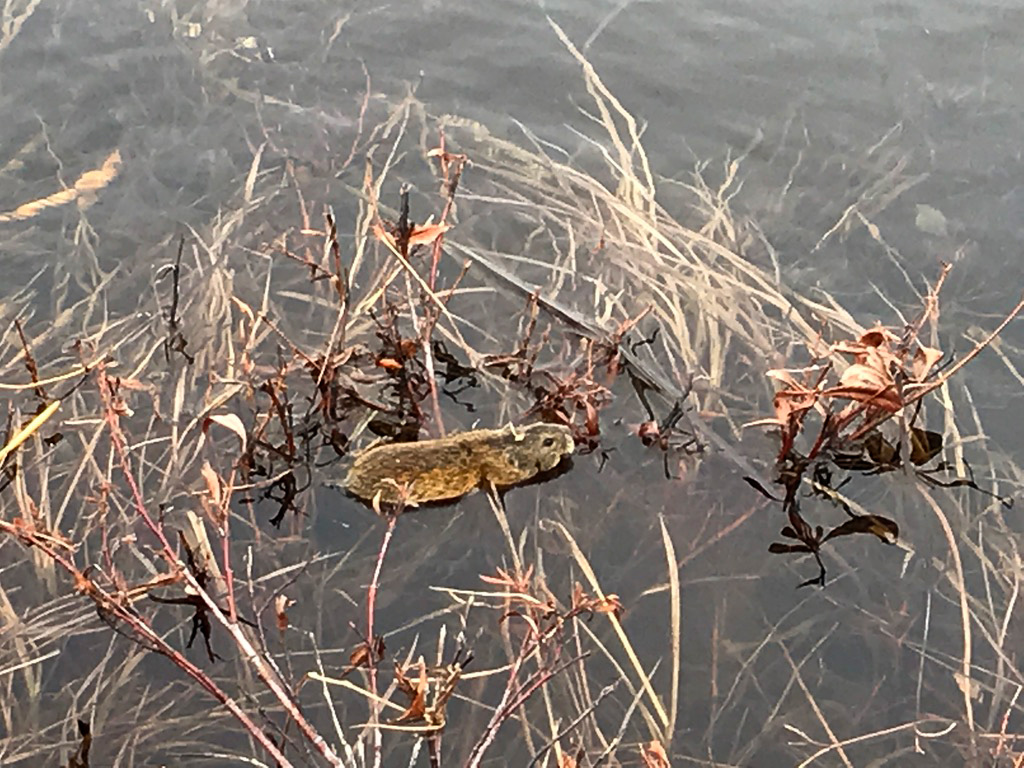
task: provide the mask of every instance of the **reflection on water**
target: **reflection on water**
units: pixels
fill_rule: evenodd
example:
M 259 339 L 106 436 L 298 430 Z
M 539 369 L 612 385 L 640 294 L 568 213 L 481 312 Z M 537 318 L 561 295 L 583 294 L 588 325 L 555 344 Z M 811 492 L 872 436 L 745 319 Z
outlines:
M 242 378 L 248 361 L 238 357 L 247 324 L 265 306 L 275 325 L 266 345 L 320 347 L 332 336 L 335 307 L 322 295 L 310 302 L 305 270 L 295 260 L 319 258 L 297 230 L 321 228 L 324 206 L 332 206 L 344 258 L 355 265 L 359 246 L 351 225 L 366 202 L 361 192 L 368 150 L 378 172 L 397 136 L 406 133 L 380 198 L 393 207 L 401 180 L 413 183 L 414 216 L 438 211 L 437 184 L 421 154 L 436 144 L 438 117 L 470 159 L 454 214 L 453 243 L 522 259 L 510 264 L 524 278 L 610 327 L 660 300 L 689 310 L 715 290 L 711 282 L 681 287 L 610 250 L 616 233 L 575 228 L 589 201 L 552 208 L 549 216 L 509 174 L 508 139 L 537 165 L 539 178 L 559 162 L 607 181 L 607 141 L 594 122 L 579 66 L 560 42 L 544 14 L 551 14 L 637 120 L 667 215 L 744 255 L 767 278 L 761 295 L 804 296 L 864 326 L 913 316 L 939 260 L 956 264 L 944 292 L 938 346 L 963 351 L 1018 299 L 1024 172 L 1019 157 L 1021 90 L 1016 87 L 1024 14 L 1010 3 L 473 3 L 467 1 L 347 7 L 312 0 L 288 3 L 22 3 L 0 41 L 0 186 L 3 212 L 74 188 L 77 179 L 120 152 L 120 175 L 86 204 L 74 198 L 0 225 L 5 229 L 0 306 L 9 322 L 19 315 L 47 372 L 67 371 L 78 359 L 72 341 L 92 334 L 102 353 L 118 357 L 138 412 L 152 414 L 133 454 L 156 503 L 193 508 L 201 485 L 155 469 L 171 428 L 187 430 L 233 370 Z M 666 700 L 678 679 L 673 762 L 790 765 L 822 752 L 821 764 L 862 764 L 921 748 L 923 764 L 958 764 L 978 733 L 1017 728 L 1014 655 L 1018 533 L 986 498 L 957 491 L 934 494 L 956 524 L 967 569 L 962 590 L 936 517 L 905 478 L 858 483 L 848 491 L 875 513 L 897 517 L 912 559 L 871 541 L 847 540 L 827 554 L 835 578 L 825 591 L 794 591 L 805 569 L 766 552 L 782 521 L 741 479 L 747 464 L 768 475 L 774 446 L 739 425 L 771 411 L 763 370 L 786 364 L 801 351 L 778 331 L 785 320 L 764 300 L 765 323 L 721 325 L 728 349 L 710 343 L 708 325 L 688 339 L 703 379 L 692 414 L 719 442 L 700 454 L 644 448 L 634 433 L 648 418 L 625 377 L 611 384 L 612 404 L 603 414 L 599 452 L 577 458 L 572 473 L 506 496 L 509 533 L 480 494 L 400 518 L 382 577 L 376 613 L 392 659 L 414 649 L 432 658 L 440 625 L 465 633 L 481 670 L 506 664 L 498 613 L 454 602 L 450 590 L 481 590 L 479 575 L 510 567 L 509 534 L 522 557 L 569 601 L 576 581 L 587 584 L 566 531 L 627 610 L 622 625 L 655 690 Z M 110 764 L 129 735 L 140 744 L 129 765 L 211 750 L 252 751 L 227 717 L 213 728 L 194 728 L 209 702 L 128 641 L 116 640 L 53 573 L 42 579 L 15 542 L 2 543 L 7 630 L 0 634 L 0 667 L 8 698 L 45 690 L 36 708 L 7 718 L 0 745 L 4 765 L 35 765 L 74 741 L 61 723 L 87 714 L 96 733 L 95 764 Z M 278 533 L 265 522 L 277 509 L 239 512 L 239 541 L 257 541 L 267 561 L 252 565 L 260 605 L 280 592 L 300 601 L 287 613 L 293 629 L 311 633 L 327 664 L 340 670 L 363 632 L 365 591 L 385 527 L 354 502 L 319 484 L 342 470 L 336 457 L 306 478 L 305 517 L 292 516 Z M 948 393 L 951 407 L 927 406 L 985 484 L 1013 493 L 1018 475 L 1019 322 Z M 101 493 L 107 460 L 89 412 L 63 412 L 63 465 L 4 493 L 4 519 L 24 516 L 30 499 L 64 532 L 100 531 L 96 518 L 71 513 Z M 636 680 L 628 659 L 595 654 L 584 696 L 575 679 L 554 689 L 566 711 L 538 716 L 534 731 L 510 721 L 492 753 L 516 765 L 535 753 L 584 708 L 578 704 L 618 678 Z M 452 310 L 468 320 L 460 330 L 475 349 L 507 353 L 521 335 L 523 299 L 471 272 Z M 655 738 L 658 709 L 642 690 L 623 687 L 597 708 L 577 739 L 590 745 L 611 742 L 625 719 L 622 761 L 638 760 L 638 744 Z M 199 351 L 197 369 L 188 374 L 162 357 L 167 267 L 184 235 L 189 349 Z M 470 682 L 450 711 L 445 753 L 465 756 L 497 704 L 485 679 Z M 491 426 L 515 417 L 530 403 L 485 387 L 444 405 L 448 427 Z M 315 665 L 312 641 L 296 632 L 267 641 L 295 680 Z M 651 345 L 653 360 L 678 374 L 685 318 Z M 669 570 L 679 572 L 682 614 L 679 670 L 673 669 Z M 119 568 L 150 561 L 146 532 L 126 530 Z M 974 616 L 972 680 L 964 681 L 961 599 Z M 11 328 L 2 381 L 26 381 L 20 343 Z M 181 614 L 161 613 L 159 630 L 183 648 L 190 628 Z M 545 317 L 555 350 L 571 350 L 579 340 Z M 367 709 L 358 697 L 340 704 L 343 722 L 363 723 Z M 608 647 L 617 642 L 603 615 L 586 625 Z M 116 665 L 139 663 L 142 677 L 106 682 Z M 30 412 L 32 393 L 4 391 L 5 401 Z M 460 275 L 462 256 L 441 265 L 445 286 Z M 709 201 L 724 217 L 709 221 L 694 200 Z M 251 363 L 261 376 L 277 364 L 272 356 Z M 389 742 L 407 761 L 412 737 Z M 417 103 L 392 112 L 414 87 Z M 308 704 L 327 733 L 331 720 Z

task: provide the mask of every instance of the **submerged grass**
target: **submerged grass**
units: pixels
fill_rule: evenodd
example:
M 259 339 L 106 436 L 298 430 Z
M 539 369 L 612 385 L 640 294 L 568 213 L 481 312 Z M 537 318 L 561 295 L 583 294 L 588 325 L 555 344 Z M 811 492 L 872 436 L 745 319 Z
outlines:
M 157 244 L 165 264 L 152 272 L 135 312 L 112 312 L 121 275 L 104 275 L 90 295 L 64 294 L 44 317 L 39 275 L 3 301 L 6 351 L 0 361 L 0 389 L 8 405 L 0 513 L 0 685 L 0 763 L 16 766 L 81 756 L 85 720 L 95 763 L 128 765 L 167 761 L 364 766 L 408 764 L 643 765 L 878 764 L 915 752 L 934 759 L 1019 764 L 1022 674 L 1014 650 L 1021 568 L 1016 531 L 999 501 L 959 488 L 926 488 L 907 473 L 891 473 L 849 493 L 851 505 L 882 506 L 904 525 L 903 580 L 856 541 L 827 591 L 793 594 L 782 611 L 765 546 L 765 504 L 737 477 L 771 475 L 770 446 L 742 446 L 740 426 L 770 411 L 774 391 L 762 374 L 789 361 L 834 358 L 828 341 L 859 337 L 866 329 L 827 292 L 812 300 L 791 288 L 761 228 L 737 214 L 744 157 L 728 159 L 714 183 L 704 165 L 674 191 L 688 201 L 679 211 L 664 204 L 637 123 L 559 26 L 552 30 L 581 68 L 595 126 L 577 157 L 523 130 L 523 146 L 462 117 L 431 116 L 412 93 L 374 120 L 368 94 L 348 158 L 351 205 L 339 212 L 305 192 L 290 161 L 273 162 L 266 142 L 255 147 L 236 199 L 204 227 Z M 370 435 L 441 434 L 480 420 L 520 419 L 526 414 L 567 422 L 607 471 L 577 460 L 588 482 L 487 495 L 497 529 L 460 509 L 374 517 L 319 488 Z M 1005 496 L 1019 488 L 1020 471 L 1010 459 L 991 453 L 970 388 L 951 379 L 928 398 L 927 413 L 943 420 L 943 450 L 962 477 L 968 452 L 979 484 Z M 830 230 L 823 241 L 872 216 L 908 186 L 901 167 L 889 167 Z M 409 177 L 441 183 L 439 199 L 399 187 Z M 664 462 L 668 479 L 653 481 L 647 449 Z M 531 499 L 532 513 L 506 508 Z

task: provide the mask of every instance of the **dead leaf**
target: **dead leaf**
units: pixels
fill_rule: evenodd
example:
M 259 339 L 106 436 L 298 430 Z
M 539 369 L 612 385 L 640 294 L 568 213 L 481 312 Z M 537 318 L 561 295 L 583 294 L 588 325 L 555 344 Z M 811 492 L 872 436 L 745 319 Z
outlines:
M 834 344 L 831 350 L 854 356 L 854 363 L 875 370 L 883 379 L 891 378 L 890 373 L 894 366 L 902 370 L 902 364 L 900 358 L 893 352 L 893 345 L 899 342 L 898 337 L 884 327 L 878 327 L 862 334 L 856 342 L 845 341 Z
M 428 682 L 425 663 L 421 656 L 418 664 L 419 674 L 415 683 L 408 677 L 396 663 L 395 667 L 397 687 L 411 700 L 408 708 L 392 722 L 397 723 L 423 719 L 426 711 L 426 696 L 428 689 Z
M 844 468 L 864 471 L 898 467 L 901 462 L 899 449 L 881 435 L 877 430 L 868 435 L 864 442 L 864 447 L 872 463 L 867 463 L 865 467 L 850 463 Z M 943 437 L 939 433 L 912 426 L 910 433 L 910 448 L 911 462 L 917 466 L 924 465 L 941 452 L 943 447 Z
M 915 353 L 912 365 L 913 379 L 917 382 L 923 382 L 936 364 L 944 357 L 944 353 L 938 349 L 920 345 Z
M 799 389 L 787 389 L 778 391 L 775 395 L 773 401 L 777 422 L 783 426 L 789 424 L 792 420 L 800 417 L 808 410 L 814 406 L 818 398 L 818 393 L 814 390 L 801 388 Z
M 211 545 L 205 523 L 192 509 L 185 509 L 188 526 L 181 530 L 181 535 L 185 541 L 185 545 L 194 555 L 200 563 L 202 569 L 211 575 L 218 583 L 222 583 L 222 575 Z
M 670 768 L 671 764 L 663 746 L 660 742 L 652 741 L 642 747 L 641 754 L 645 768 Z
M 249 305 L 237 297 L 232 295 L 231 300 L 246 316 L 249 320 L 251 325 L 255 323 L 255 314 Z
M 898 337 L 886 328 L 882 327 L 878 327 L 864 333 L 858 340 L 858 343 L 864 346 L 877 348 L 888 347 L 899 341 Z
M 624 612 L 624 607 L 618 595 L 610 594 L 603 597 L 592 597 L 585 592 L 581 584 L 576 581 L 572 597 L 572 606 L 576 610 L 597 614 L 602 613 L 610 613 L 619 618 Z
M 221 500 L 221 493 L 222 485 L 219 477 L 208 461 L 204 461 L 200 471 L 207 485 L 207 489 L 214 504 L 219 505 Z
M 622 616 L 624 612 L 624 607 L 618 595 L 614 594 L 610 594 L 602 598 L 595 600 L 593 609 L 595 613 L 609 613 L 614 614 L 617 618 Z
M 450 224 L 428 224 L 413 227 L 409 237 L 409 246 L 418 245 L 427 245 L 432 243 L 444 233 L 450 229 Z M 382 223 L 378 221 L 374 225 L 374 233 L 377 238 L 389 245 L 391 249 L 397 251 L 398 245 L 394 234 L 387 230 Z
M 444 224 L 434 224 L 414 227 L 410 235 L 409 245 L 426 245 L 432 243 L 443 234 L 450 229 L 450 225 Z
M 223 483 L 208 461 L 205 460 L 200 472 L 206 483 L 209 499 L 201 496 L 200 499 L 206 513 L 217 528 L 222 534 L 226 515 L 227 496 L 231 494 L 225 491 Z
M 372 646 L 368 642 L 363 642 L 351 652 L 349 659 L 349 664 L 344 673 L 347 674 L 353 670 L 363 667 L 368 667 L 372 664 L 376 664 L 383 659 L 386 648 L 382 637 L 378 636 Z
M 895 412 L 902 408 L 903 404 L 892 379 L 885 370 L 872 365 L 856 363 L 847 368 L 841 377 L 839 385 L 825 390 L 822 394 L 829 397 L 855 400 Z
M 981 699 L 983 692 L 980 682 L 971 678 L 965 677 L 961 671 L 956 671 L 953 676 L 957 686 L 961 691 L 972 699 L 977 700 Z
M 282 633 L 286 631 L 290 624 L 287 613 L 287 609 L 296 602 L 283 595 L 279 595 L 274 601 L 278 630 Z
M 871 468 L 888 467 L 896 466 L 898 462 L 898 452 L 895 446 L 881 435 L 877 430 L 868 435 L 864 442 L 864 445 L 868 455 L 874 464 Z
M 890 519 L 876 515 L 871 514 L 855 516 L 833 529 L 822 539 L 822 543 L 830 539 L 842 536 L 863 533 L 869 533 L 875 536 L 885 543 L 893 544 L 897 541 L 899 534 L 898 525 Z
M 773 369 L 766 372 L 766 377 L 781 382 L 789 387 L 797 388 L 806 387 L 805 382 L 813 380 L 822 370 L 822 366 L 812 366 L 802 369 Z M 796 374 L 801 374 L 802 378 L 798 379 Z
M 210 424 L 215 423 L 230 430 L 240 438 L 243 454 L 246 450 L 247 444 L 247 433 L 244 425 L 238 416 L 234 414 L 210 414 L 205 421 L 203 431 L 207 432 Z
M 881 390 L 892 385 L 893 381 L 888 373 L 875 367 L 858 363 L 848 367 L 840 377 L 839 386 L 857 388 L 869 390 Z
M 803 544 L 788 544 L 777 542 L 772 542 L 769 546 L 769 552 L 775 554 L 805 553 L 809 553 L 813 551 L 811 548 Z

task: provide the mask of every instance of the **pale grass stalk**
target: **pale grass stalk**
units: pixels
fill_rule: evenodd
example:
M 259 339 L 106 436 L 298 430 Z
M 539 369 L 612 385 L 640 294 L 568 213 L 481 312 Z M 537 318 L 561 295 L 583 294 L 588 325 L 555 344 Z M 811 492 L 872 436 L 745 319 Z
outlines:
M 897 734 L 907 730 L 911 730 L 927 739 L 934 739 L 949 734 L 958 724 L 954 721 L 946 721 L 943 729 L 933 733 L 925 733 L 919 730 L 921 725 L 929 723 L 941 723 L 945 721 L 941 718 L 919 718 L 914 720 L 879 730 L 826 745 L 801 762 L 796 768 L 806 768 L 814 763 L 820 758 L 841 748 Z
M 528 767 L 531 768 L 535 765 L 551 750 L 555 750 L 556 765 L 561 766 L 565 764 L 559 744 L 568 734 L 577 729 L 584 720 L 592 716 L 603 699 L 612 693 L 620 681 L 616 681 L 605 686 L 599 693 L 597 697 L 589 704 L 564 728 L 553 734 L 550 743 L 536 754 L 532 759 Z
M 791 668 L 793 676 L 798 686 L 799 686 L 831 743 L 831 748 L 838 752 L 839 756 L 846 768 L 853 768 L 853 765 L 836 736 L 827 719 L 803 679 L 800 669 L 794 662 L 784 642 L 779 642 L 779 646 Z M 838 626 L 836 623 L 824 636 L 826 638 L 831 635 Z
M 669 703 L 669 720 L 665 728 L 663 743 L 667 751 L 670 749 L 677 721 L 680 683 L 682 644 L 681 609 L 681 589 L 675 549 L 663 515 L 659 515 L 659 520 L 667 564 L 669 591 L 669 612 L 670 618 L 669 627 L 672 658 L 671 675 L 671 687 Z
M 957 682 L 963 694 L 966 722 L 973 752 L 975 748 L 974 737 L 974 711 L 971 693 L 972 685 L 972 635 L 971 620 L 962 562 L 956 537 L 945 514 L 927 489 L 921 486 L 920 491 L 921 495 L 931 508 L 943 531 L 952 560 L 956 580 L 954 585 L 958 593 L 961 616 L 961 626 L 963 639 L 960 678 Z
M 630 693 L 636 700 L 635 706 L 640 712 L 651 738 L 660 739 L 664 727 L 659 722 L 655 713 L 646 703 L 647 693 L 644 686 L 635 682 L 627 670 L 612 651 L 586 622 L 580 622 L 576 624 L 586 634 L 587 638 L 598 650 L 609 663 L 617 676 L 624 682 Z
M 493 512 L 505 538 L 510 553 L 513 560 L 513 564 L 517 575 L 522 574 L 523 568 L 521 557 L 514 541 L 502 498 L 493 483 L 489 483 L 487 497 Z
M 617 150 L 621 167 L 625 168 L 634 166 L 633 153 L 639 156 L 643 177 L 642 182 L 630 176 L 626 196 L 638 210 L 646 206 L 646 212 L 652 222 L 656 219 L 655 187 L 653 177 L 646 155 L 642 150 L 638 127 L 635 119 L 603 83 L 592 66 L 574 45 L 559 25 L 547 16 L 549 23 L 559 38 L 583 69 L 586 86 L 601 113 L 603 123 L 609 130 L 609 135 Z M 615 129 L 613 118 L 606 104 L 611 105 L 620 118 L 625 121 L 631 142 L 631 146 L 628 150 Z
M 406 272 L 406 293 L 410 317 L 416 337 L 421 340 L 424 359 L 424 365 L 434 419 L 435 430 L 437 437 L 444 437 L 446 433 L 441 409 L 435 372 L 432 346 L 430 336 L 434 323 L 427 316 L 421 324 L 418 312 L 417 314 L 411 283 Z
M 670 725 L 670 719 L 663 703 L 654 690 L 651 680 L 646 674 L 618 617 L 613 612 L 606 615 L 612 626 L 650 702 L 658 716 L 662 731 Z M 574 558 L 599 600 L 605 599 L 605 594 L 590 563 L 567 528 L 557 521 L 547 520 L 547 524 L 562 535 L 572 552 Z
M 479 356 L 473 348 L 467 343 L 458 330 L 457 318 L 450 312 L 447 306 L 429 286 L 408 261 L 394 246 L 390 241 L 385 240 L 384 244 L 390 252 L 413 279 L 428 298 L 451 323 L 451 331 L 455 336 L 460 346 L 467 355 L 471 362 L 476 362 Z
M 579 679 L 578 683 L 581 693 L 581 697 L 584 702 L 590 702 L 594 701 L 589 679 L 586 673 L 586 667 L 581 665 L 578 675 Z M 595 715 L 591 714 L 589 726 L 603 749 L 608 749 L 609 741 L 603 731 Z M 582 656 L 583 651 L 579 620 L 574 617 L 574 629 L 573 638 L 577 656 Z M 601 764 L 598 760 L 596 764 Z
M 502 498 L 494 484 L 489 482 L 487 490 L 487 498 L 501 530 L 512 558 L 514 570 L 517 577 L 523 574 L 523 568 L 522 559 L 513 537 Z M 513 672 L 508 680 L 513 681 L 518 673 L 519 659 L 522 649 L 518 653 L 514 651 L 508 621 L 503 621 L 500 626 L 501 637 L 506 655 L 513 667 Z M 532 733 L 525 714 L 521 712 L 519 718 L 523 733 L 523 737 L 529 751 L 535 751 Z M 510 692 L 507 686 L 503 698 L 503 703 Z M 501 708 L 500 704 L 496 711 L 496 715 Z M 496 730 L 491 739 L 496 735 Z
M 919 651 L 919 658 L 918 673 L 915 692 L 915 712 L 919 720 L 921 713 L 921 700 L 924 677 L 924 672 L 929 636 L 931 617 L 931 607 L 932 595 L 930 589 L 926 594 L 926 600 L 922 633 L 921 647 Z M 915 724 L 914 731 L 914 746 L 916 754 L 925 754 L 920 742 L 922 736 Z
M 367 592 L 367 639 L 369 659 L 368 667 L 370 683 L 370 690 L 373 695 L 370 701 L 370 717 L 368 725 L 372 733 L 374 758 L 374 766 L 379 766 L 382 758 L 382 745 L 380 725 L 378 721 L 379 713 L 377 702 L 377 665 L 374 655 L 375 638 L 374 633 L 374 625 L 376 600 L 384 558 L 393 537 L 398 518 L 397 514 L 388 514 L 387 525 L 375 563 L 374 573 Z
M 605 747 L 594 764 L 599 766 L 604 765 L 609 756 L 613 755 L 623 740 L 629 724 L 632 718 L 634 712 L 639 706 L 642 710 L 642 700 L 644 696 L 644 692 L 642 688 L 638 688 L 633 691 L 633 696 L 628 707 L 626 708 L 618 730 L 611 740 Z M 623 675 L 622 679 L 627 680 L 628 684 L 628 679 Z
M 519 701 L 522 687 L 518 682 L 518 675 L 526 660 L 533 651 L 529 643 L 524 642 L 517 653 L 510 669 L 506 685 L 503 691 L 502 696 L 480 738 L 474 746 L 467 761 L 467 768 L 476 768 L 479 764 L 487 750 L 493 742 L 503 721 L 513 714 L 515 710 L 521 708 L 525 701 Z M 534 751 L 531 744 L 530 750 Z

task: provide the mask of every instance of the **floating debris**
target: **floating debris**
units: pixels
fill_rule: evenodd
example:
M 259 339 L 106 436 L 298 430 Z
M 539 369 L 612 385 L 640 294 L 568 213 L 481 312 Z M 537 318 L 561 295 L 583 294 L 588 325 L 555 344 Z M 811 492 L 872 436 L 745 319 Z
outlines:
M 23 221 L 37 216 L 47 209 L 61 206 L 75 201 L 81 209 L 87 208 L 94 203 L 98 192 L 110 184 L 118 175 L 121 164 L 121 154 L 116 148 L 105 160 L 100 168 L 85 172 L 75 181 L 74 185 L 52 194 L 20 205 L 15 210 L 0 214 L 0 222 Z

